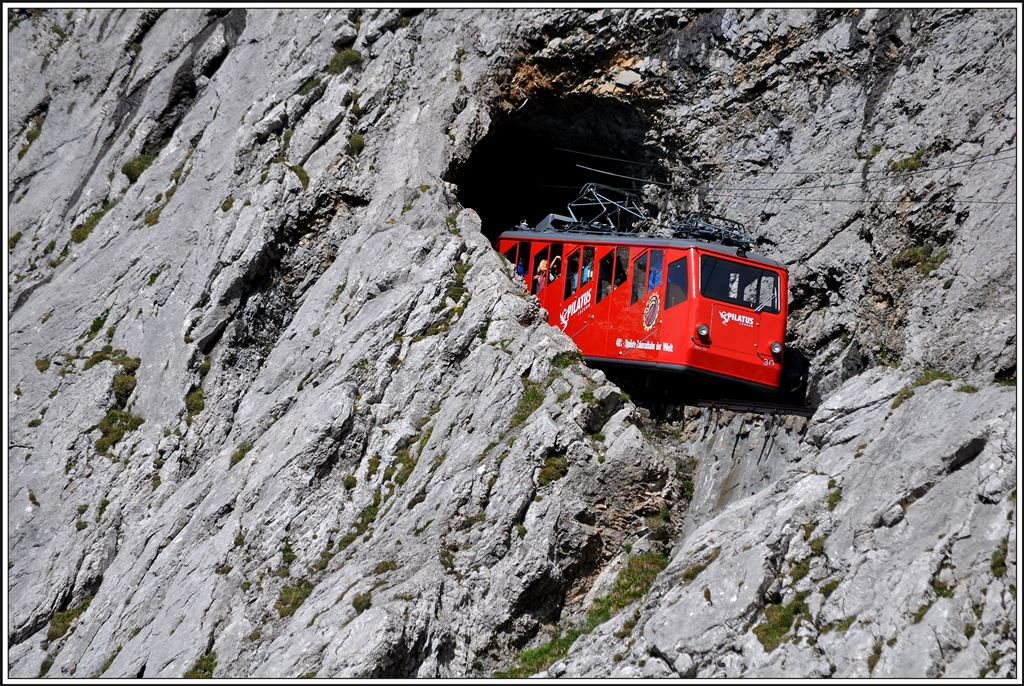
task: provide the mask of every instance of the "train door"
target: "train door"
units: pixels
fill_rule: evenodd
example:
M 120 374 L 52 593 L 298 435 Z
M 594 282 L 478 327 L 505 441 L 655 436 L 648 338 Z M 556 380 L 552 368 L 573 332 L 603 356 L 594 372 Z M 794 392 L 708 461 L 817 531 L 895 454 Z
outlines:
M 663 288 L 663 272 L 664 254 L 662 250 L 645 250 L 632 261 L 632 272 L 629 293 L 629 302 L 626 312 L 626 330 L 630 334 L 625 344 L 629 359 L 653 361 L 659 359 L 663 344 L 661 337 L 662 309 L 664 297 Z
M 588 331 L 593 321 L 594 292 L 593 267 L 595 250 L 593 246 L 567 246 L 568 256 L 565 262 L 565 274 L 562 284 L 562 303 L 557 315 L 559 319 L 556 323 L 563 331 L 575 339 L 589 337 L 592 332 Z M 577 340 L 582 349 L 583 345 Z
M 629 247 L 610 248 L 600 245 L 595 253 L 596 267 L 596 276 L 594 290 L 594 316 L 591 333 L 585 339 L 592 347 L 589 351 L 585 349 L 583 353 L 618 360 L 622 352 L 622 344 L 623 338 L 621 313 L 623 296 L 626 289 L 622 287 L 627 281 L 629 258 Z
M 663 326 L 664 349 L 670 360 L 681 363 L 688 347 L 686 342 L 693 334 L 693 323 L 690 309 L 689 258 L 686 252 L 673 250 L 665 257 L 668 262 L 666 269 Z

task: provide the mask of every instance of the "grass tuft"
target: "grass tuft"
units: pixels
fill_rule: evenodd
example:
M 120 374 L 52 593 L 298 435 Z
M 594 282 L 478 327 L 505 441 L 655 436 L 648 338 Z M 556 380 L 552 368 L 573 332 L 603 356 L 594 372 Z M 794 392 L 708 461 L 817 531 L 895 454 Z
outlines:
M 359 614 L 370 608 L 372 603 L 372 599 L 371 592 L 367 591 L 368 592 L 356 593 L 352 600 L 352 606 Z
M 620 610 L 645 596 L 659 573 L 668 565 L 668 559 L 658 552 L 648 552 L 630 558 L 618 575 L 609 595 L 599 599 L 589 608 L 584 625 L 566 629 L 556 625 L 553 638 L 543 645 L 523 651 L 517 656 L 515 665 L 506 670 L 493 674 L 498 678 L 524 678 L 543 670 L 566 655 L 578 637 L 589 633 Z
M 338 51 L 331 59 L 324 71 L 330 74 L 339 74 L 343 72 L 351 65 L 361 62 L 362 58 L 361 54 L 356 50 L 350 48 Z
M 307 579 L 301 579 L 296 585 L 283 587 L 275 606 L 282 618 L 292 615 L 302 604 L 311 593 L 314 587 L 313 583 Z
M 349 136 L 349 147 L 352 154 L 359 155 L 365 146 L 365 139 L 362 133 L 354 132 Z
M 192 679 L 206 679 L 213 678 L 214 671 L 216 667 L 217 657 L 215 651 L 209 651 L 198 658 L 191 668 L 183 674 L 183 678 Z
M 1008 547 L 1007 539 L 1002 539 L 997 548 L 992 554 L 990 564 L 990 568 L 994 576 L 998 578 L 1006 576 L 1007 568 L 1006 562 Z
M 564 454 L 558 454 L 546 458 L 538 477 L 539 486 L 545 486 L 564 477 L 568 470 L 566 458 Z
M 155 156 L 147 155 L 143 154 L 135 157 L 122 165 L 121 170 L 131 183 L 135 183 L 144 172 L 155 160 Z
M 785 639 L 786 635 L 799 618 L 810 618 L 810 613 L 805 601 L 806 593 L 798 593 L 789 604 L 771 604 L 765 608 L 765 620 L 760 624 L 754 627 L 753 631 L 761 643 L 765 651 L 770 653 L 778 647 Z
M 246 442 L 233 452 L 230 458 L 229 467 L 230 468 L 234 466 L 243 459 L 252 448 L 253 446 L 252 442 Z
M 540 407 L 544 399 L 544 392 L 542 383 L 524 380 L 524 392 L 511 418 L 511 426 L 515 427 L 521 424 Z
M 46 637 L 47 642 L 51 642 L 63 636 L 69 631 L 80 615 L 82 615 L 88 608 L 94 596 L 90 595 L 84 599 L 82 603 L 76 606 L 60 612 L 56 612 L 51 618 L 47 632 Z
M 90 214 L 84 222 L 74 227 L 71 232 L 71 240 L 78 243 L 84 242 L 106 214 L 117 205 L 118 200 L 116 199 L 102 206 L 102 208 Z
M 923 167 L 924 163 L 923 159 L 926 151 L 926 147 L 922 146 L 915 150 L 915 152 L 909 156 L 898 160 L 891 160 L 886 164 L 890 170 L 896 172 L 911 171 L 915 171 Z

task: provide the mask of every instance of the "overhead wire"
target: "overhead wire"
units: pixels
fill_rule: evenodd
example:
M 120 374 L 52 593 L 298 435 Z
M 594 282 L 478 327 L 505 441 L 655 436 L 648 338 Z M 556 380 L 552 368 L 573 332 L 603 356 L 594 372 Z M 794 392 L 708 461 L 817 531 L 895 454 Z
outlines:
M 821 175 L 842 175 L 858 173 L 854 170 L 846 171 L 837 171 L 830 169 L 803 170 L 785 171 L 750 169 L 739 170 L 726 168 L 722 165 L 710 162 L 694 162 L 692 166 L 711 167 L 718 167 L 718 173 L 725 173 L 763 175 L 796 175 L 800 176 Z M 947 165 L 933 166 L 923 170 L 911 170 L 896 173 L 911 174 L 923 173 L 933 170 L 969 165 L 979 160 L 1017 150 L 1017 146 L 1013 145 L 995 152 L 977 156 L 969 160 Z M 552 145 L 553 149 L 580 155 L 646 166 L 659 166 L 657 164 L 576 150 Z M 862 174 L 891 174 L 892 170 L 866 170 Z M 1000 159 L 1015 159 L 1014 155 Z
M 702 197 L 708 198 L 731 199 L 739 199 L 761 201 L 779 200 L 785 202 L 818 202 L 841 203 L 897 203 L 910 202 L 916 204 L 936 204 L 937 201 L 919 200 L 908 201 L 903 199 L 872 199 L 810 198 L 759 197 L 739 195 L 709 194 Z M 1009 205 L 1017 205 L 1016 201 L 1001 201 L 951 198 L 942 202 L 976 204 Z
M 873 179 L 865 179 L 855 182 L 841 182 L 825 184 L 799 184 L 792 186 L 737 188 L 721 187 L 709 189 L 702 197 L 707 198 L 740 199 L 768 202 L 772 200 L 807 202 L 866 203 L 902 203 L 906 200 L 825 198 L 782 198 L 782 193 L 800 190 L 846 186 L 861 186 L 898 180 L 907 176 L 960 167 L 1016 159 L 1016 155 L 999 157 L 1010 150 L 1016 150 L 1016 145 L 996 152 L 978 156 L 970 160 L 929 167 L 924 169 L 893 173 L 889 170 L 890 175 L 883 178 Z M 576 167 L 587 171 L 649 184 L 672 188 L 673 184 L 617 173 L 577 164 Z M 1016 201 L 1006 201 L 963 199 L 953 199 L 955 202 L 972 204 L 1015 205 Z M 745 192 L 769 192 L 768 196 L 728 195 L 728 193 Z M 913 201 L 919 203 L 928 201 Z
M 821 184 L 798 184 L 790 186 L 768 187 L 735 187 L 721 188 L 721 190 L 740 191 L 781 191 L 801 189 L 824 189 L 845 186 L 861 186 L 897 180 L 909 176 L 943 170 L 1008 160 L 1016 160 L 1016 155 L 997 157 L 983 160 L 979 158 L 971 161 L 932 167 L 925 169 L 901 171 L 894 172 L 889 176 L 878 178 L 862 179 L 858 181 L 836 182 Z M 852 171 L 847 174 L 854 174 L 858 172 Z

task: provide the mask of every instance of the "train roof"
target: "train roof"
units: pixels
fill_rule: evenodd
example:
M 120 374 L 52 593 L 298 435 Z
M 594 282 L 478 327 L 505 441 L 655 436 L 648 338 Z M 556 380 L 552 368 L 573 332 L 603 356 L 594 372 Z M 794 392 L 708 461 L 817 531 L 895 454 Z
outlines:
M 509 230 L 501 233 L 497 238 L 527 239 L 549 241 L 564 241 L 568 242 L 637 245 L 682 248 L 694 247 L 712 250 L 780 268 L 788 269 L 783 263 L 770 258 L 745 251 L 741 253 L 738 248 L 714 242 L 687 239 L 615 234 L 606 234 L 532 231 L 526 230 Z

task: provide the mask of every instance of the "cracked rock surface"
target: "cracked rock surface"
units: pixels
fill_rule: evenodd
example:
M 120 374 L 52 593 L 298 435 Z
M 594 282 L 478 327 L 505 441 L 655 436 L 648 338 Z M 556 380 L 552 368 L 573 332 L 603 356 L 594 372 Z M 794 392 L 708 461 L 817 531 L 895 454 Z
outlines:
M 13 10 L 9 39 L 9 674 L 16 677 L 485 677 L 523 663 L 524 650 L 555 645 L 561 630 L 586 627 L 531 672 L 549 676 L 1016 677 L 1015 15 L 1009 10 Z M 807 398 L 817 409 L 809 419 L 689 407 L 667 418 L 623 394 L 613 377 L 586 366 L 489 243 L 485 212 L 460 203 L 459 175 L 477 144 L 532 100 L 569 96 L 636 109 L 648 123 L 641 142 L 677 187 L 699 191 L 704 210 L 741 218 L 761 237 L 760 250 L 790 266 L 788 354 L 807 360 Z M 691 209 L 695 194 L 644 187 L 644 202 L 666 215 Z M 656 567 L 645 583 L 629 587 L 632 570 L 645 560 Z

